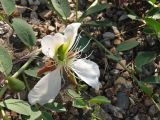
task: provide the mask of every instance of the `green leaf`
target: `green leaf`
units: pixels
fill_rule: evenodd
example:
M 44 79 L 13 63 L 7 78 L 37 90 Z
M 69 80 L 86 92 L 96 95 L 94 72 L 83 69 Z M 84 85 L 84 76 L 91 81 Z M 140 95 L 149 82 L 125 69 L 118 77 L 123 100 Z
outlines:
M 146 78 L 142 81 L 145 83 L 156 84 L 160 84 L 160 76 L 151 76 Z
M 103 20 L 105 21 L 89 21 L 84 23 L 83 26 L 89 25 L 89 26 L 102 27 L 111 27 L 113 25 L 112 21 L 108 20 Z
M 0 46 L 0 72 L 1 72 L 6 75 L 10 74 L 10 73 L 12 69 L 13 63 L 12 65 L 12 60 L 6 49 Z
M 8 15 L 10 15 L 14 12 L 15 8 L 15 4 L 16 6 L 15 1 L 16 0 L 1 0 L 1 3 L 4 10 Z
M 25 85 L 23 81 L 22 83 L 22 81 L 12 77 L 8 77 L 7 80 L 8 80 L 8 84 L 9 88 L 18 92 L 24 90 L 25 89 Z
M 129 50 L 139 45 L 139 43 L 140 42 L 136 41 L 136 38 L 132 38 L 130 39 L 125 41 L 118 45 L 117 48 L 118 51 L 124 51 Z
M 38 68 L 32 68 L 24 71 L 26 75 L 27 74 L 29 76 L 37 78 L 41 78 L 37 76 L 37 74 Z
M 80 94 L 76 93 L 75 91 L 71 89 L 67 89 L 67 94 L 72 97 L 75 98 L 81 98 Z
M 146 94 L 151 97 L 153 93 L 153 90 L 148 87 L 143 83 L 145 82 L 138 81 L 138 84 L 141 90 Z
M 41 115 L 42 114 L 41 111 L 38 110 L 32 107 L 31 106 L 31 110 L 29 118 L 26 119 L 29 120 L 37 120 Z
M 55 120 L 51 117 L 53 116 L 49 113 L 44 111 L 42 113 L 43 120 Z
M 72 106 L 76 107 L 77 108 L 87 108 L 88 107 L 86 102 L 82 99 L 74 99 Z
M 111 103 L 110 100 L 107 100 L 109 99 L 103 96 L 98 96 L 96 97 L 95 97 L 89 100 L 90 103 L 97 104 L 110 104 Z
M 160 35 L 160 23 L 155 20 L 151 18 L 146 18 L 145 21 L 148 26 L 155 30 L 156 33 L 159 37 Z
M 29 116 L 31 112 L 31 108 L 29 104 L 27 102 L 17 99 L 7 99 L 7 100 L 0 102 L 0 106 L 3 107 L 7 108 L 7 109 L 11 110 L 20 114 Z
M 156 2 L 156 0 L 146 0 L 151 4 L 155 4 Z
M 100 12 L 101 11 L 107 8 L 107 4 L 99 4 L 98 0 L 95 0 L 88 9 L 84 12 L 80 18 L 81 21 L 84 17 L 85 17 L 94 13 Z
M 56 112 L 65 112 L 66 111 L 66 107 L 65 109 L 64 105 L 54 102 L 55 103 L 48 103 L 44 105 L 46 107 Z
M 142 71 L 142 66 L 151 62 L 156 58 L 156 53 L 152 52 L 139 52 L 135 59 L 135 63 L 137 70 Z
M 17 35 L 23 43 L 29 47 L 33 46 L 34 44 L 35 46 L 36 38 L 34 32 L 32 29 L 32 27 L 25 21 L 19 18 L 14 18 L 13 21 L 12 25 Z
M 148 18 L 152 18 L 156 20 L 156 19 L 160 19 L 160 8 L 158 7 L 152 7 L 147 13 L 146 17 Z
M 148 27 L 145 27 L 143 30 L 144 33 L 149 34 L 153 34 L 154 36 L 155 32 L 152 28 Z
M 68 0 L 51 0 L 52 4 L 54 8 L 63 19 L 65 19 L 70 16 L 70 12 L 71 14 L 70 9 L 69 5 Z

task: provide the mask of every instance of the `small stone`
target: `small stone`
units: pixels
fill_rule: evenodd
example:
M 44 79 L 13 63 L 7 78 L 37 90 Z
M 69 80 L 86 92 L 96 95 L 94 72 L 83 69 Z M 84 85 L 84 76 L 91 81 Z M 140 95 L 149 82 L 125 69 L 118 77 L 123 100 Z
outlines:
M 152 105 L 153 104 L 151 100 L 152 99 L 146 98 L 144 102 L 145 106 L 148 107 Z
M 28 0 L 29 4 L 32 5 L 36 5 L 34 6 L 40 5 L 40 4 L 39 0 Z
M 118 45 L 121 44 L 121 40 L 119 38 L 114 40 L 114 45 Z
M 79 115 L 79 114 L 78 110 L 72 107 L 70 110 L 70 113 L 74 115 Z
M 27 1 L 25 0 L 21 0 L 21 5 L 26 6 L 27 6 Z
M 111 74 L 114 75 L 116 75 L 120 73 L 120 71 L 116 69 L 112 69 L 114 70 L 111 70 Z
M 105 40 L 104 42 L 106 47 L 109 48 L 113 47 L 112 46 L 110 41 L 109 40 Z
M 101 118 L 103 120 L 112 120 L 112 117 L 106 112 L 102 109 L 100 108 L 101 109 L 97 112 L 96 116 L 97 114 L 97 117 Z
M 49 25 L 48 30 L 53 31 L 55 30 L 55 27 L 51 26 L 50 27 Z
M 111 32 L 106 32 L 103 34 L 103 38 L 107 40 L 111 40 L 115 38 L 115 34 Z
M 38 19 L 38 16 L 36 12 L 32 11 L 30 15 L 30 18 L 33 19 Z
M 52 11 L 50 10 L 46 10 L 44 11 L 40 13 L 39 12 L 40 17 L 44 19 L 48 19 L 51 18 L 52 14 Z
M 120 91 L 118 90 L 123 91 L 125 90 L 130 91 L 133 86 L 132 83 L 132 81 L 127 80 L 123 77 L 119 77 L 114 83 L 116 87 L 117 91 Z
M 3 29 L 4 28 L 0 28 L 0 35 L 3 35 L 5 33 Z
M 152 105 L 149 109 L 148 113 L 150 114 L 148 115 L 154 116 L 158 111 L 155 105 Z
M 117 95 L 117 101 L 116 106 L 118 106 L 120 108 L 125 110 L 128 109 L 129 105 L 129 99 L 128 95 L 124 92 L 118 92 Z
M 120 70 L 121 70 L 125 69 L 118 63 L 117 62 L 116 68 Z M 122 60 L 120 61 L 125 67 L 126 65 L 126 60 Z
M 125 112 L 118 107 L 114 106 L 110 104 L 108 105 L 104 105 L 102 106 L 106 112 L 112 113 L 114 117 L 121 119 L 123 119 L 123 113 Z

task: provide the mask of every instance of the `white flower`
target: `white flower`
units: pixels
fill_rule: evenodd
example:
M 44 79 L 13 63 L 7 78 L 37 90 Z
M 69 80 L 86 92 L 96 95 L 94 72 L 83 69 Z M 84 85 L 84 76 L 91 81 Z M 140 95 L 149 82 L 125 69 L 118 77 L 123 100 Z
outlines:
M 84 58 L 83 59 L 79 59 L 80 55 L 78 54 L 84 49 L 83 47 L 80 51 L 76 48 L 79 41 L 76 38 L 78 30 L 81 24 L 79 23 L 73 23 L 69 25 L 68 25 L 64 31 L 64 36 L 63 34 L 57 33 L 53 36 L 49 35 L 45 36 L 41 41 L 42 48 L 42 52 L 48 57 L 54 60 L 55 64 L 54 63 L 55 69 L 51 71 L 46 75 L 39 80 L 39 81 L 29 93 L 28 98 L 31 105 L 38 103 L 42 105 L 49 102 L 52 102 L 55 98 L 59 92 L 61 88 L 61 79 L 63 78 L 63 74 L 62 72 L 64 71 L 72 77 L 75 77 L 74 73 L 76 74 L 78 78 L 97 90 L 99 89 L 99 80 L 100 73 L 99 68 L 97 64 L 91 61 Z

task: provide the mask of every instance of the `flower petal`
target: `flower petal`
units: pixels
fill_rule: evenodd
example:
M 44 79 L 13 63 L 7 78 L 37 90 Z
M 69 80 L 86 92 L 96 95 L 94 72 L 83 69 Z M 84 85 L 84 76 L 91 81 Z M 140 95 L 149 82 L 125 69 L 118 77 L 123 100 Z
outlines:
M 59 92 L 61 88 L 61 81 L 60 70 L 58 67 L 57 69 L 49 73 L 42 78 L 40 80 L 29 93 L 28 96 L 29 103 L 33 105 L 37 103 L 41 104 L 42 105 L 49 102 L 52 102 L 55 98 Z
M 99 90 L 99 86 L 100 84 L 98 78 L 99 80 L 100 73 L 98 65 L 96 63 L 89 60 L 83 59 L 79 59 L 75 61 L 71 64 L 72 71 L 73 70 L 81 80 L 85 82 L 89 85 L 96 89 L 97 90 Z
M 69 50 L 73 45 L 75 41 L 77 34 L 79 26 L 80 28 L 81 23 L 73 23 L 69 25 L 68 25 L 64 31 L 64 35 L 66 36 L 67 40 L 68 41 L 66 41 L 68 46 L 66 47 L 68 47 L 67 50 Z
M 48 57 L 53 58 L 57 49 L 59 48 L 59 46 L 63 44 L 65 40 L 65 39 L 64 35 L 60 34 L 61 33 L 56 33 L 54 36 L 50 35 L 48 35 L 42 38 L 41 43 L 42 48 L 42 52 Z

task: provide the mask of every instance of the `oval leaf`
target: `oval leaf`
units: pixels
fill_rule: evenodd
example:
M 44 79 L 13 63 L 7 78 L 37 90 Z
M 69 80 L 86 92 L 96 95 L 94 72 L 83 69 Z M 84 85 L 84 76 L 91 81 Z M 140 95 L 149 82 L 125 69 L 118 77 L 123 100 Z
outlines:
M 110 100 L 109 101 L 106 97 L 102 96 L 99 96 L 95 97 L 89 100 L 89 102 L 93 103 L 94 104 L 110 104 L 111 103 Z
M 8 15 L 11 15 L 15 9 L 15 0 L 1 0 L 1 3 L 4 10 Z
M 148 26 L 155 30 L 157 34 L 160 33 L 160 23 L 155 20 L 151 18 L 146 18 L 145 21 Z
M 9 88 L 14 90 L 18 92 L 19 91 L 21 91 L 25 89 L 25 84 L 21 81 L 17 79 L 12 77 L 8 77 L 7 80 L 8 80 L 8 84 Z
M 92 14 L 95 13 L 99 12 L 105 9 L 107 9 L 107 4 L 99 4 L 98 0 L 95 0 L 88 9 L 84 12 L 80 18 L 80 21 L 82 21 L 84 17 L 85 18 L 87 16 Z
M 82 99 L 74 99 L 72 106 L 76 107 L 77 108 L 87 108 L 88 107 L 86 102 Z
M 8 99 L 2 102 L 0 102 L 0 106 L 3 107 L 7 108 L 8 109 L 18 113 L 21 114 L 29 116 L 31 111 L 31 109 L 30 105 L 26 102 L 21 100 L 15 99 Z
M 120 51 L 124 51 L 129 50 L 139 45 L 139 42 L 136 41 L 136 38 L 131 38 L 133 39 L 130 39 L 126 41 L 123 42 L 117 46 L 117 50 Z
M 0 46 L 0 72 L 1 72 L 6 75 L 7 75 L 11 72 L 12 68 L 13 64 L 12 66 L 12 60 L 10 56 L 6 50 L 6 49 Z
M 91 5 L 84 13 L 85 16 L 91 15 L 91 14 L 99 12 L 107 8 L 107 5 L 105 4 L 99 4 L 98 0 L 95 0 Z
M 37 76 L 38 68 L 32 68 L 24 71 L 26 75 L 27 74 L 29 76 L 31 76 L 37 78 L 41 78 Z
M 137 70 L 142 71 L 142 66 L 151 62 L 155 59 L 156 55 L 156 53 L 152 52 L 139 52 L 135 59 L 135 63 Z
M 65 19 L 70 16 L 70 10 L 68 0 L 51 0 L 52 3 L 54 8 L 63 19 Z
M 32 28 L 27 22 L 23 20 L 18 18 L 14 18 L 13 21 L 12 25 L 17 35 L 24 44 L 30 47 L 34 45 L 36 41 L 36 38 L 33 30 L 32 29 Z
M 43 120 L 54 120 L 51 114 L 47 112 L 43 111 L 42 114 Z
M 138 81 L 138 84 L 141 90 L 146 94 L 151 97 L 153 93 L 153 90 L 148 87 L 143 83 L 145 82 Z
M 145 78 L 143 81 L 143 82 L 153 84 L 160 84 L 160 76 L 152 76 Z
M 81 98 L 80 94 L 76 93 L 74 90 L 70 89 L 67 90 L 68 95 L 74 98 Z

